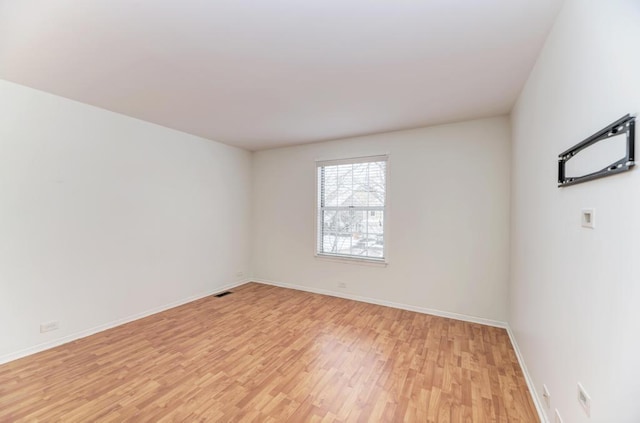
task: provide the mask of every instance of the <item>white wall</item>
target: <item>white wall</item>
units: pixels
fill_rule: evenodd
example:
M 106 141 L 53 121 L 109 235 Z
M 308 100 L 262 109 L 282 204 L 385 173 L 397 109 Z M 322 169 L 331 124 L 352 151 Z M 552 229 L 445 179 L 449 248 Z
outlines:
M 550 390 L 553 405 L 547 416 L 553 421 L 553 409 L 557 407 L 566 423 L 595 422 L 640 423 L 640 406 L 637 397 L 640 392 L 640 274 L 638 268 L 640 261 L 640 169 L 583 184 L 560 189 L 556 187 L 557 155 L 628 112 L 640 112 L 640 3 L 636 0 L 567 0 L 512 115 L 513 129 L 512 206 L 512 267 L 510 289 L 510 323 L 539 395 L 544 382 Z M 577 401 L 577 382 L 582 383 L 592 398 L 592 417 L 588 419 Z M 593 231 L 580 226 L 581 208 L 596 208 L 596 227 Z
M 251 153 L 0 80 L 0 323 L 0 362 L 104 325 L 215 290 L 237 280 L 236 271 L 249 272 Z M 39 334 L 39 323 L 54 320 L 61 322 L 59 331 Z
M 506 117 L 490 119 L 257 152 L 254 156 L 253 250 L 252 264 L 254 279 L 301 286 L 307 289 L 338 292 L 342 295 L 366 297 L 370 299 L 479 317 L 504 322 L 506 318 L 506 306 L 508 267 L 509 175 L 509 123 Z M 387 243 L 388 267 L 382 267 L 331 261 L 314 257 L 315 235 L 315 160 L 366 156 L 389 153 Z M 347 282 L 347 289 L 338 289 L 338 282 Z

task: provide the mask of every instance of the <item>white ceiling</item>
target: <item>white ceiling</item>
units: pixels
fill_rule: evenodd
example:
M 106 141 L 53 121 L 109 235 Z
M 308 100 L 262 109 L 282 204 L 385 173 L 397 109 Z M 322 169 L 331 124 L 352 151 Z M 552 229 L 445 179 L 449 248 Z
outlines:
M 561 0 L 105 0 L 0 0 L 0 78 L 221 142 L 253 150 L 409 128 L 507 113 L 519 94 L 559 8 Z

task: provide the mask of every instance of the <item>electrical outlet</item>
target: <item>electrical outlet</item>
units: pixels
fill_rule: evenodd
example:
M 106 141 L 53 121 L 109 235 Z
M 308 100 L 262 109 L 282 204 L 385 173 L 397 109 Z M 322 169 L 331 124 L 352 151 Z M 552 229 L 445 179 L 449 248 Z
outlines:
M 347 288 L 347 284 L 344 282 L 338 282 L 338 285 L 337 283 L 338 288 L 345 289 Z
M 551 401 L 550 394 L 547 387 L 543 383 L 543 391 L 542 395 L 544 399 L 545 404 L 548 409 L 550 409 L 551 405 Z
M 577 384 L 578 390 L 578 399 L 585 412 L 588 417 L 590 417 L 591 399 L 584 388 L 580 383 Z
M 40 328 L 40 333 L 43 333 L 53 331 L 58 329 L 59 327 L 59 322 L 57 321 L 51 321 L 53 322 L 41 323 Z
M 553 423 L 563 423 L 563 419 L 562 419 L 558 410 L 559 409 L 555 409 L 555 422 Z
M 237 273 L 236 271 L 236 276 L 237 278 L 241 278 L 244 277 L 244 272 L 240 271 L 238 271 Z
M 594 229 L 595 227 L 595 210 L 593 209 L 582 209 L 581 214 L 581 221 L 582 227 L 584 227 Z

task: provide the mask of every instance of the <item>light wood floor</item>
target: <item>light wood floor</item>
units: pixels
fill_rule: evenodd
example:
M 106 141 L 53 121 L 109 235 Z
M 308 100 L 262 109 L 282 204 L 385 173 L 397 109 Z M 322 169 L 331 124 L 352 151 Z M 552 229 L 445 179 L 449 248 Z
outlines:
M 342 299 L 251 283 L 233 290 L 233 294 L 221 298 L 209 297 L 16 361 L 0 366 L 0 422 L 33 421 L 95 422 L 134 422 L 196 421 L 219 422 L 347 422 L 539 422 L 506 330 Z

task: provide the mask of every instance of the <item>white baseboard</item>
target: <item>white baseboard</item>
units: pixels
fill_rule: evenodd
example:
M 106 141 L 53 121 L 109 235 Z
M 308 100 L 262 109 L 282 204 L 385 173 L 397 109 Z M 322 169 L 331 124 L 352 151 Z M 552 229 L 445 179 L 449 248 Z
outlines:
M 518 360 L 520 366 L 522 370 L 529 390 L 541 422 L 544 423 L 549 423 L 549 420 L 544 409 L 535 389 L 535 386 L 526 366 L 524 359 L 520 350 L 514 334 L 509 326 L 507 326 L 506 329 L 510 339 Z
M 133 315 L 84 330 L 67 335 L 44 343 L 38 344 L 28 348 L 0 356 L 0 364 L 2 364 L 71 342 L 94 334 L 109 329 L 176 307 L 208 296 L 245 284 L 252 280 L 247 279 L 218 287 L 213 289 L 193 296 L 176 301 Z
M 318 288 L 314 288 L 300 285 L 278 282 L 257 278 L 253 278 L 252 281 L 264 284 L 303 291 L 331 296 L 379 305 L 410 311 L 458 320 L 481 324 L 495 327 L 504 328 L 508 327 L 507 323 L 499 321 L 468 315 L 428 308 L 410 305 L 345 293 Z

